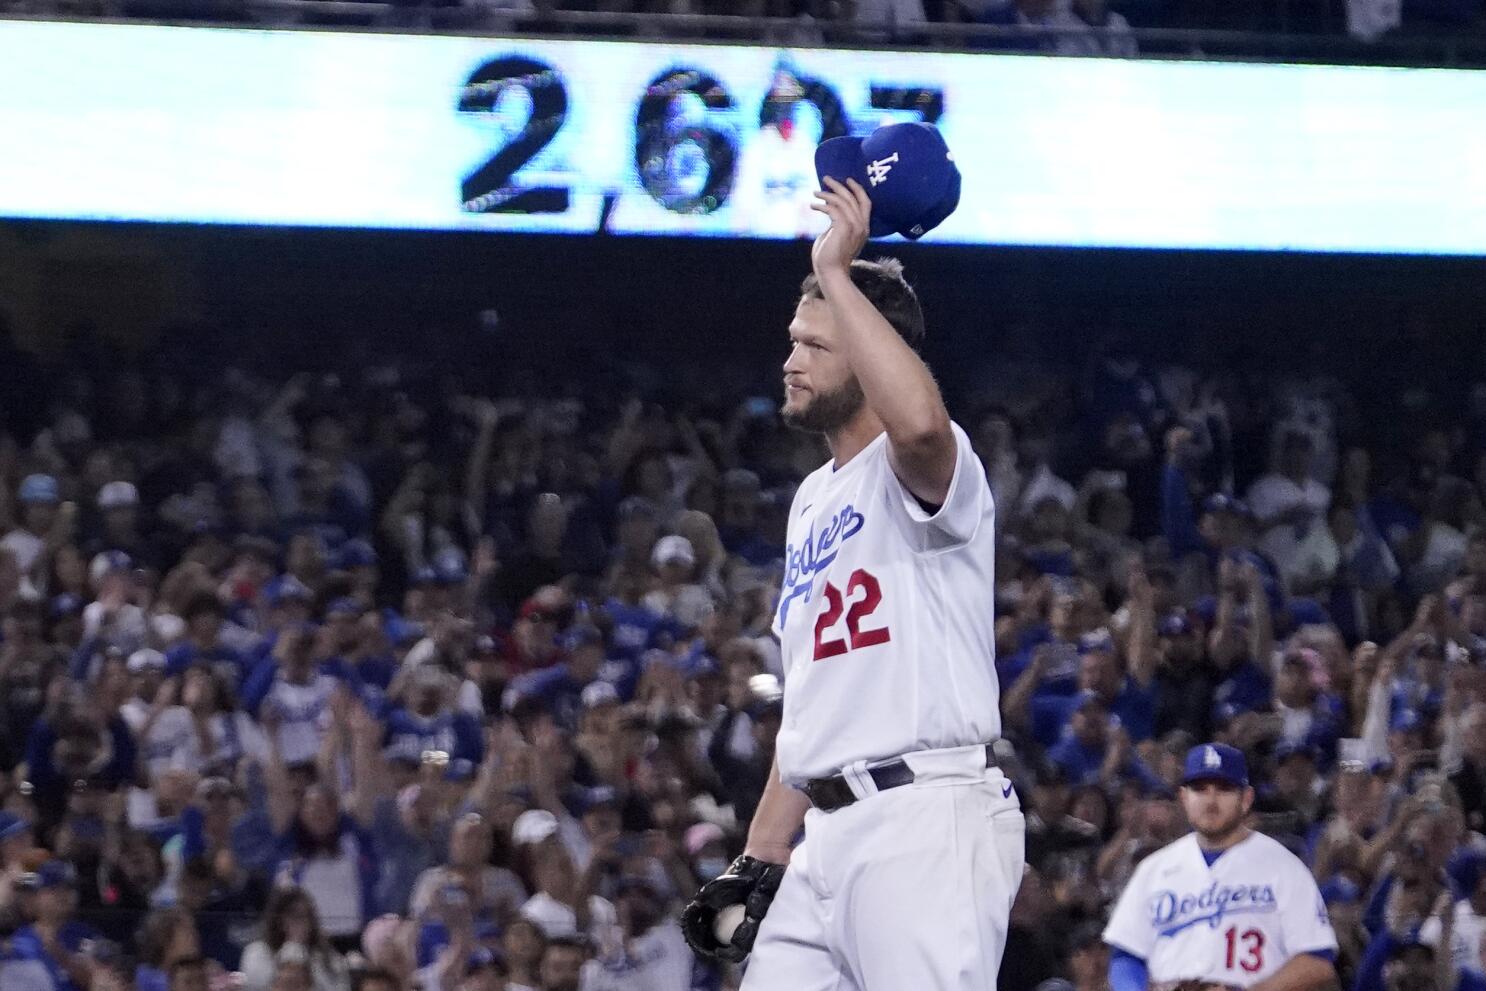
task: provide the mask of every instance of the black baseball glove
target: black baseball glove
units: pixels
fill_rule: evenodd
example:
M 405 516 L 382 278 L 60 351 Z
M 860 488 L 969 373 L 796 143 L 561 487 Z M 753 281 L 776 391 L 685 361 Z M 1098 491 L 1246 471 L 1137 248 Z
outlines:
M 778 889 L 786 870 L 786 865 L 768 863 L 745 855 L 737 858 L 723 874 L 705 884 L 685 909 L 682 916 L 682 929 L 688 943 L 696 953 L 710 959 L 731 963 L 741 962 L 751 951 L 759 927 Z M 713 925 L 719 911 L 729 906 L 744 905 L 745 915 L 726 944 L 718 941 Z

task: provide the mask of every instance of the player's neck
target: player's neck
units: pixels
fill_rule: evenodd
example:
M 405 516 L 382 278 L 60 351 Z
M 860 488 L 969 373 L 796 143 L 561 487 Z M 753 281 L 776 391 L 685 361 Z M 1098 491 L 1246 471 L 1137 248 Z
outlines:
M 1220 837 L 1209 838 L 1200 833 L 1196 834 L 1200 849 L 1207 852 L 1225 851 L 1237 845 L 1250 836 L 1252 831 L 1247 825 L 1241 825 Z
M 833 456 L 833 469 L 838 470 L 844 467 L 884 431 L 885 427 L 875 413 L 864 404 L 854 417 L 837 431 L 826 435 L 827 444 Z

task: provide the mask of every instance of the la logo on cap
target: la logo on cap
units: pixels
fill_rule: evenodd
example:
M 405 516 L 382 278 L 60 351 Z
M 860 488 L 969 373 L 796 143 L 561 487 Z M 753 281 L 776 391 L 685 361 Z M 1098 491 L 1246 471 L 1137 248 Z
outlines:
M 900 156 L 895 152 L 891 156 L 870 162 L 867 169 L 869 181 L 873 187 L 885 182 L 892 167 L 892 163 L 898 162 Z
M 1220 755 L 1214 747 L 1210 746 L 1206 748 L 1204 756 L 1204 766 L 1209 769 L 1216 769 L 1220 768 L 1222 763 Z

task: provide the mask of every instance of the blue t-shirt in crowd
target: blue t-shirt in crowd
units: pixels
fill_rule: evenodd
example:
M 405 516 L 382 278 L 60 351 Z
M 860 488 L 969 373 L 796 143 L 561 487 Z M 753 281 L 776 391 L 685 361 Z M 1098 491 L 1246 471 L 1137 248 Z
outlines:
M 63 968 L 46 950 L 39 935 L 32 926 L 25 926 L 15 932 L 10 941 L 11 953 L 16 959 L 36 961 L 43 965 L 51 977 L 57 991 L 88 991 L 72 982 Z M 101 934 L 92 927 L 77 921 L 70 921 L 63 925 L 58 935 L 59 941 L 66 950 L 72 953 L 79 952 L 84 941 L 97 939 Z
M 666 627 L 665 617 L 643 605 L 630 605 L 618 599 L 611 598 L 602 607 L 612 622 L 611 641 L 613 651 L 618 655 L 635 658 L 655 644 L 657 637 Z
M 441 712 L 429 717 L 420 716 L 401 706 L 387 713 L 384 746 L 410 753 L 420 753 L 431 750 L 443 751 L 449 755 L 451 761 L 465 760 L 477 765 L 483 760 L 484 744 L 480 723 L 467 712 Z
M 374 713 L 380 713 L 386 706 L 386 694 L 398 670 L 397 660 L 390 655 L 364 657 L 354 662 L 338 656 L 327 659 L 319 666 L 322 672 L 345 683 L 350 690 Z
M 590 681 L 581 681 L 573 675 L 569 663 L 563 662 L 528 673 L 513 680 L 507 689 L 512 699 L 536 698 L 540 700 L 559 726 L 569 731 L 576 731 L 582 709 L 581 694 Z
M 248 675 L 253 659 L 229 647 L 221 645 L 205 650 L 198 649 L 195 645 L 188 642 L 175 645 L 165 652 L 167 676 L 174 677 L 182 675 L 190 668 L 197 665 L 206 665 L 219 677 L 223 678 L 233 690 L 237 689 Z
M 1104 746 L 1094 748 L 1083 745 L 1071 732 L 1067 732 L 1055 745 L 1048 749 L 1047 756 L 1064 770 L 1070 783 L 1075 786 L 1099 783 L 1101 770 L 1108 751 Z M 1131 780 L 1144 788 L 1158 791 L 1167 789 L 1165 783 L 1136 756 L 1132 753 L 1121 772 L 1121 776 Z
M 1141 742 L 1150 738 L 1154 732 L 1156 701 L 1155 685 L 1142 689 L 1132 678 L 1126 678 L 1120 692 L 1109 706 L 1109 711 L 1118 718 L 1133 742 Z M 1034 696 L 1031 702 L 1032 734 L 1044 746 L 1052 746 L 1061 738 L 1079 704 L 1080 694 L 1042 694 Z
M 1272 698 L 1272 684 L 1269 677 L 1251 660 L 1245 660 L 1231 670 L 1215 691 L 1214 702 L 1214 711 L 1220 722 L 1242 713 L 1257 711 L 1267 708 Z

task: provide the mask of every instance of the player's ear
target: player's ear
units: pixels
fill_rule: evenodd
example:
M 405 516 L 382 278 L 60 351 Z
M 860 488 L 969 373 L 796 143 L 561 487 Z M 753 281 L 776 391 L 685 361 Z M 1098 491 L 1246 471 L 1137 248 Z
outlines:
M 1243 812 L 1246 816 L 1252 809 L 1256 795 L 1255 790 L 1252 786 L 1248 786 L 1244 790 L 1242 797 L 1242 806 Z

